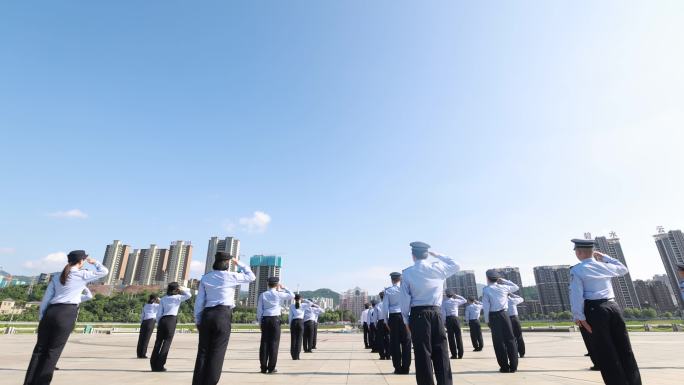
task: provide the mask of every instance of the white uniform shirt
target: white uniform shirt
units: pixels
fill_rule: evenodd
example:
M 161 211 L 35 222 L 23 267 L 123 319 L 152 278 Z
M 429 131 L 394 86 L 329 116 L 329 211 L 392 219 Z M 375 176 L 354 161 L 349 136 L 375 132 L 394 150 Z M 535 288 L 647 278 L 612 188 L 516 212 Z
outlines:
M 150 319 L 155 319 L 157 318 L 157 314 L 159 310 L 160 304 L 158 303 L 146 303 L 143 307 L 141 315 L 141 322 Z
M 385 312 L 383 308 L 383 302 L 381 301 L 376 305 L 374 313 L 375 315 L 375 322 L 377 325 L 377 322 L 381 320 L 385 320 Z
M 254 281 L 256 277 L 249 267 L 241 262 L 237 262 L 238 272 L 215 270 L 208 272 L 202 277 L 198 288 L 198 292 L 194 307 L 195 323 L 199 325 L 201 322 L 202 311 L 206 308 L 222 305 L 227 306 L 231 308 L 235 307 L 235 291 L 242 284 Z
M 257 322 L 261 323 L 262 317 L 271 316 L 280 316 L 282 312 L 282 301 L 292 300 L 294 298 L 294 294 L 287 288 L 283 287 L 283 291 L 280 291 L 275 288 L 271 288 L 260 295 L 258 300 L 257 309 Z
M 465 298 L 459 295 L 455 295 L 455 298 L 448 298 L 448 297 L 443 300 L 442 307 L 442 315 L 445 320 L 449 316 L 454 316 L 458 317 L 458 312 L 459 306 L 464 304 L 468 301 Z
M 157 314 L 157 324 L 161 318 L 165 316 L 177 316 L 181 303 L 191 298 L 192 294 L 188 288 L 185 288 L 185 290 L 182 290 L 181 294 L 169 295 L 162 297 L 160 301 L 159 308 Z
M 300 305 L 299 309 L 296 308 L 295 303 L 291 304 L 290 306 L 289 317 L 288 319 L 290 323 L 291 324 L 293 320 L 298 319 L 303 319 L 304 317 L 305 311 L 309 304 L 300 301 Z
M 317 322 L 318 316 L 319 314 L 323 312 L 323 311 L 320 307 L 316 306 L 314 307 L 312 302 L 307 300 L 305 300 L 301 301 L 307 303 L 307 307 L 305 309 L 303 321 L 304 319 L 304 322 L 311 321 Z
M 584 312 L 584 300 L 614 299 L 614 296 L 611 278 L 622 276 L 628 273 L 628 269 L 618 260 L 604 254 L 602 263 L 593 258 L 589 258 L 582 261 L 570 269 L 570 302 L 574 320 L 586 320 Z
M 501 283 L 491 283 L 487 286 L 483 288 L 483 306 L 485 322 L 489 323 L 489 313 L 508 309 L 508 295 L 518 290 L 519 288 L 516 284 L 508 280 L 501 279 Z
M 523 298 L 519 296 L 514 294 L 510 294 L 508 300 L 508 315 L 511 316 L 518 316 L 518 312 L 517 305 L 524 302 Z
M 49 305 L 54 304 L 80 304 L 82 299 L 82 294 L 88 283 L 96 280 L 105 276 L 109 273 L 108 269 L 99 262 L 95 262 L 95 271 L 72 267 L 67 278 L 65 285 L 61 285 L 60 278 L 61 273 L 54 273 L 43 297 L 39 310 L 39 321 L 43 317 Z
M 362 323 L 368 324 L 369 322 L 368 317 L 369 309 L 364 309 L 361 314 L 361 317 Z
M 466 321 L 475 320 L 479 320 L 480 314 L 481 311 L 483 307 L 481 303 L 477 302 L 473 302 L 473 303 L 466 306 L 465 311 L 465 317 Z
M 383 309 L 385 319 L 389 321 L 389 314 L 397 313 L 401 313 L 401 293 L 400 284 L 398 283 L 384 290 L 384 294 L 382 310 Z
M 460 270 L 460 266 L 453 258 L 438 254 L 434 257 L 436 261 L 430 262 L 429 259 L 420 259 L 415 261 L 414 265 L 403 270 L 401 288 L 401 306 L 404 323 L 408 326 L 409 320 L 409 316 L 411 307 L 422 306 L 441 306 L 444 280 Z

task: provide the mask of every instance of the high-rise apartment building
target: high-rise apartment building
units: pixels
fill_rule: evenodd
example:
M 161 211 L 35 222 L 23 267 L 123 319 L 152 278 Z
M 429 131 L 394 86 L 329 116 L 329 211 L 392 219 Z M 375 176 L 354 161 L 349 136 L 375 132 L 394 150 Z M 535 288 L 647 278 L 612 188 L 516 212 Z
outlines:
M 227 237 L 224 239 L 220 239 L 217 237 L 213 237 L 209 240 L 205 265 L 205 274 L 212 270 L 216 252 L 225 252 L 232 256 L 230 271 L 235 271 L 236 267 L 234 261 L 238 260 L 240 249 L 240 240 L 233 237 Z
M 466 299 L 471 296 L 478 298 L 477 287 L 474 271 L 470 270 L 462 270 L 445 279 L 445 289 L 454 289 L 458 295 L 465 297 Z M 459 306 L 459 314 L 463 314 L 466 304 Z
M 189 277 L 189 273 L 193 247 L 190 241 L 184 241 L 180 240 L 170 244 L 168 262 L 165 270 L 166 282 L 178 282 L 182 284 L 185 284 Z
M 519 267 L 512 267 L 508 266 L 510 267 L 499 268 L 495 269 L 500 272 L 504 279 L 506 279 L 516 284 L 522 289 L 522 282 Z
M 684 310 L 684 300 L 678 292 L 679 284 L 678 270 L 677 265 L 684 264 L 684 235 L 681 230 L 673 230 L 666 232 L 662 227 L 658 227 L 657 233 L 654 238 L 672 289 L 674 289 L 676 301 L 680 310 Z
M 125 245 L 119 240 L 114 240 L 111 244 L 107 245 L 106 248 L 103 260 L 103 265 L 108 268 L 109 273 L 101 282 L 106 285 L 117 285 L 122 283 L 124 279 L 130 253 L 131 249 L 130 245 Z
M 128 260 L 124 275 L 123 285 L 127 286 L 136 284 L 138 279 L 140 275 L 141 249 L 135 249 L 129 253 Z
M 250 307 L 256 307 L 259 295 L 268 289 L 268 278 L 273 276 L 277 277 L 281 277 L 282 257 L 276 256 L 255 255 L 250 258 L 250 266 L 257 279 L 249 284 L 249 290 L 247 306 Z
M 649 307 L 659 312 L 672 312 L 676 310 L 675 304 L 666 285 L 662 281 L 650 280 L 646 281 L 642 280 L 636 280 L 634 283 L 635 289 L 639 298 L 640 303 L 642 307 Z
M 370 301 L 367 291 L 359 288 L 360 287 L 355 287 L 355 288 L 348 290 L 340 295 L 340 310 L 347 310 L 354 314 L 358 321 L 364 309 L 364 305 Z
M 543 314 L 548 314 L 552 312 L 556 312 L 570 310 L 569 290 L 570 270 L 570 265 L 557 265 L 553 266 L 538 266 L 533 268 L 535 279 Z
M 616 303 L 623 309 L 630 308 L 639 309 L 640 305 L 633 282 L 629 273 L 620 277 L 613 277 L 612 284 Z M 614 232 L 610 232 L 610 238 L 600 237 L 595 237 L 595 250 L 606 254 L 618 260 L 626 266 L 628 266 L 626 262 L 624 254 L 621 247 L 620 240 Z

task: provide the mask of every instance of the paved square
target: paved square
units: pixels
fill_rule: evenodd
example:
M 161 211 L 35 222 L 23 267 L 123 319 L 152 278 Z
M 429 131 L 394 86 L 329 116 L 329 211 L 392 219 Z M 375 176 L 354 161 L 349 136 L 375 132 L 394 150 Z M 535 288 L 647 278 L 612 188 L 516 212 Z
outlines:
M 381 361 L 362 347 L 362 337 L 358 334 L 319 333 L 318 350 L 311 354 L 302 354 L 301 361 L 291 361 L 289 354 L 289 334 L 284 333 L 281 340 L 278 368 L 280 373 L 273 375 L 258 374 L 259 333 L 234 333 L 231 338 L 220 384 L 313 384 L 415 384 L 415 375 L 393 375 L 391 361 Z M 148 360 L 135 359 L 136 334 L 88 335 L 73 334 L 63 353 L 52 383 L 56 385 L 127 384 L 191 384 L 198 335 L 176 334 L 170 353 L 166 373 L 150 373 Z M 565 384 L 602 384 L 599 373 L 586 370 L 590 365 L 579 333 L 525 333 L 528 355 L 520 361 L 518 374 L 499 374 L 491 344 L 491 335 L 485 334 L 485 350 L 477 353 L 471 352 L 467 334 L 465 359 L 451 361 L 455 384 L 504 384 L 508 385 Z M 663 385 L 682 385 L 684 376 L 684 333 L 630 333 L 644 384 Z M 0 384 L 21 384 L 35 339 L 32 335 L 2 335 L 0 339 Z

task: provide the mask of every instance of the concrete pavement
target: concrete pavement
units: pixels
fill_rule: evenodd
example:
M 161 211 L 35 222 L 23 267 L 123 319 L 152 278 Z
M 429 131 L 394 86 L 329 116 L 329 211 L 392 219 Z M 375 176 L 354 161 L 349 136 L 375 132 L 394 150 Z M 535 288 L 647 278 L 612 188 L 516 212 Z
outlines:
M 391 361 L 379 361 L 376 356 L 363 348 L 361 336 L 357 334 L 319 333 L 318 350 L 311 354 L 302 353 L 301 361 L 291 361 L 289 353 L 289 334 L 284 333 L 281 340 L 277 374 L 267 375 L 259 373 L 258 353 L 259 333 L 234 333 L 231 338 L 220 384 L 284 384 L 295 385 L 338 384 L 415 384 L 413 369 L 411 375 L 393 375 Z M 155 384 L 190 384 L 196 351 L 197 334 L 177 334 L 173 342 L 165 373 L 150 373 L 148 360 L 135 359 L 136 334 L 88 335 L 74 334 L 65 348 L 52 383 L 56 385 Z M 485 334 L 485 350 L 475 353 L 470 350 L 468 334 L 464 335 L 466 350 L 463 360 L 451 360 L 455 384 L 474 384 L 539 385 L 602 384 L 600 373 L 587 370 L 590 365 L 579 333 L 526 333 L 525 337 L 528 355 L 520 360 L 519 371 L 514 374 L 502 374 L 498 372 L 489 334 Z M 667 385 L 682 384 L 684 376 L 684 333 L 630 333 L 644 384 Z M 34 335 L 0 335 L 0 384 L 21 384 L 35 340 Z

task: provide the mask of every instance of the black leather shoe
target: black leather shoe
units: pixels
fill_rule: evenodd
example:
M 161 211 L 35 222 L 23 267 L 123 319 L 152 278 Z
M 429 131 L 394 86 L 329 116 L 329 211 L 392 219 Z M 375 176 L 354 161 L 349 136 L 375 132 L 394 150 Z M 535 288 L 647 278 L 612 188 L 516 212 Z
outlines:
M 454 355 L 450 356 L 450 359 L 457 359 L 458 357 Z
M 597 366 L 595 365 L 591 367 L 590 366 L 589 370 L 596 371 L 600 371 L 600 368 Z
M 510 369 L 506 368 L 501 368 L 498 370 L 502 373 L 509 373 L 510 371 Z
M 268 374 L 274 374 L 278 372 L 278 370 L 276 369 L 271 369 L 273 370 L 270 370 L 269 369 Z

